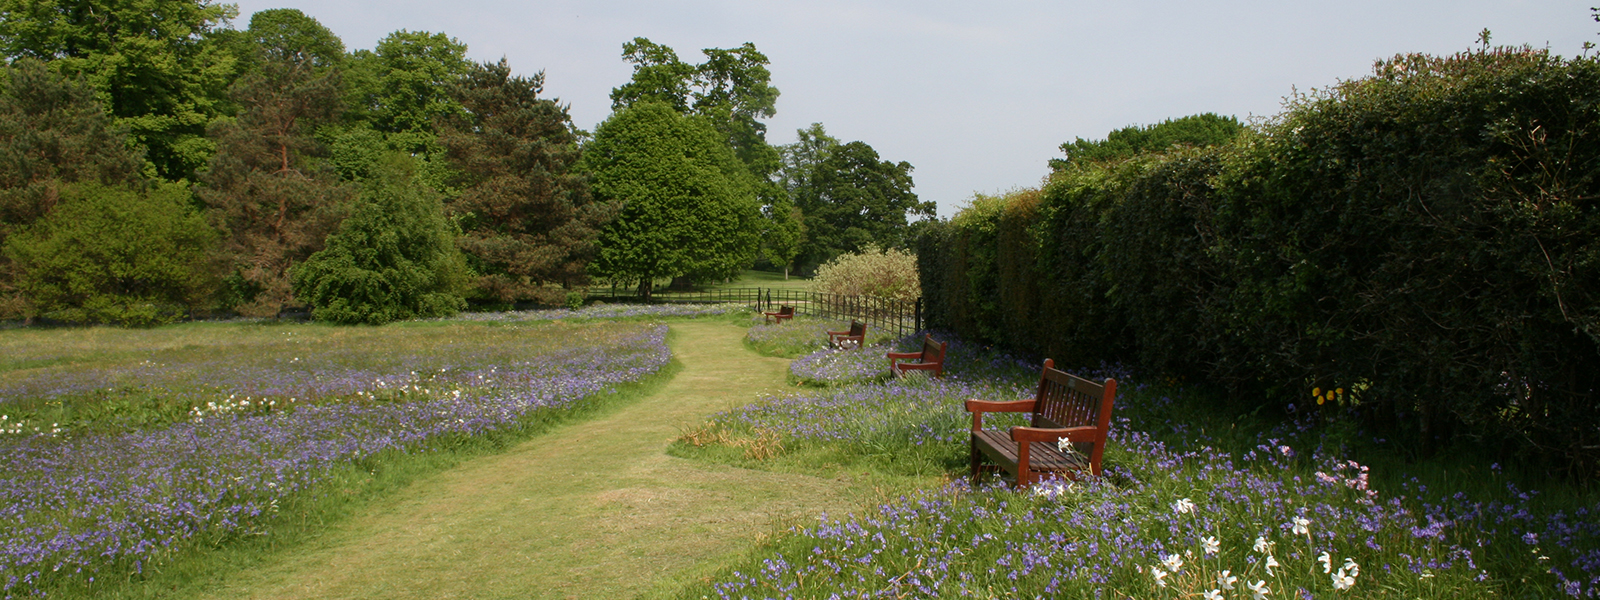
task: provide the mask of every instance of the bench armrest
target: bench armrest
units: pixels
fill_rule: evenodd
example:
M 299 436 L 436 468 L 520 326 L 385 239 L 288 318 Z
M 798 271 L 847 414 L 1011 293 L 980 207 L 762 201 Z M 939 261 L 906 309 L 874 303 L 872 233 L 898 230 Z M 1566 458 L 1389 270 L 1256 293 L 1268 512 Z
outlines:
M 920 359 L 922 355 L 922 352 L 891 352 L 887 353 L 886 358 L 893 359 Z
M 1027 442 L 1036 442 L 1055 443 L 1064 438 L 1071 442 L 1095 442 L 1099 440 L 1100 432 L 1097 427 L 1089 426 L 1062 428 L 1048 428 L 1022 427 L 1012 427 L 1010 431 L 1012 439 L 1020 444 Z
M 991 401 L 970 399 L 965 401 L 965 407 L 967 411 L 976 413 L 987 412 L 1033 412 L 1036 401 L 1032 399 L 1012 401 Z
M 989 401 L 973 399 L 965 400 L 965 409 L 973 415 L 972 431 L 976 432 L 981 430 L 983 414 L 989 412 L 1032 412 L 1037 400 L 1001 401 Z

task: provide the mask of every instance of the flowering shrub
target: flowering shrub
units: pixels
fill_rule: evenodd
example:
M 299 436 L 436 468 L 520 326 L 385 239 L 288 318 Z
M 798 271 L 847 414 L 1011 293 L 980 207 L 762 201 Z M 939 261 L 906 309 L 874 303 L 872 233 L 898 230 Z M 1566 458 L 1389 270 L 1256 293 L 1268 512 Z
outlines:
M 508 344 L 456 348 L 434 345 L 435 352 L 401 357 L 380 338 L 374 340 L 377 357 L 346 356 L 347 368 L 330 368 L 340 353 L 359 350 L 331 345 L 326 356 L 308 352 L 289 360 L 267 348 L 268 364 L 247 351 L 188 364 L 140 364 L 131 370 L 195 399 L 180 421 L 151 428 L 89 430 L 60 435 L 0 436 L 0 589 L 7 595 L 43 593 L 55 579 L 92 579 L 110 563 L 137 571 L 195 539 L 216 540 L 263 530 L 286 498 L 318 488 L 332 468 L 387 453 L 426 450 L 453 439 L 515 429 L 534 412 L 564 409 L 596 393 L 659 371 L 670 359 L 663 325 L 615 324 L 554 331 L 545 345 L 534 332 L 507 332 Z M 0 395 L 0 406 L 15 405 L 19 395 L 64 392 L 128 378 L 128 373 L 109 368 L 80 370 L 92 384 L 79 386 L 68 369 L 37 381 L 6 385 L 9 396 Z M 182 390 L 179 383 L 215 378 L 213 387 Z
M 906 250 L 898 249 L 881 250 L 868 245 L 860 254 L 843 254 L 820 266 L 812 282 L 812 290 L 819 292 L 846 295 L 865 295 L 904 300 L 914 300 L 921 294 L 916 255 Z

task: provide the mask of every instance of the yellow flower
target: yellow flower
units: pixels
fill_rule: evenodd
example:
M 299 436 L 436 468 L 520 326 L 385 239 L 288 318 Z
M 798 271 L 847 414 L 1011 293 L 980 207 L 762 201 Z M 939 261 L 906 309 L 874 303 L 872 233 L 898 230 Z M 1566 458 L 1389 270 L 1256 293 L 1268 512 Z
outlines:
M 1322 393 L 1320 387 L 1317 387 L 1312 390 L 1312 394 L 1314 397 L 1318 397 L 1322 396 Z
M 1342 387 L 1338 388 L 1334 391 L 1340 396 L 1341 396 L 1345 393 Z
M 1325 401 L 1324 397 L 1318 396 L 1317 399 L 1317 404 L 1319 405 L 1323 405 Z

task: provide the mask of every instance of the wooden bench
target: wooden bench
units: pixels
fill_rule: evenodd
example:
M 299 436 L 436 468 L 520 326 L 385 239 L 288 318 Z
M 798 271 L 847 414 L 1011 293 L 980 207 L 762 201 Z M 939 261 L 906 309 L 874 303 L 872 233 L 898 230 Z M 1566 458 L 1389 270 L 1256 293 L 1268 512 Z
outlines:
M 920 352 L 890 352 L 886 355 L 890 362 L 891 372 L 898 377 L 903 377 L 907 371 L 917 370 L 932 371 L 932 377 L 942 377 L 942 372 L 947 344 L 935 341 L 930 335 L 926 335 Z M 898 362 L 902 360 L 914 360 L 917 362 Z
M 852 320 L 851 325 L 848 331 L 828 331 L 830 345 L 837 348 L 853 348 L 860 349 L 864 344 L 866 324 Z
M 793 306 L 780 306 L 779 310 L 775 312 L 762 312 L 765 318 L 765 322 L 770 323 L 775 321 L 780 324 L 787 319 L 793 319 L 795 315 Z
M 1102 383 L 1093 382 L 1053 368 L 1053 360 L 1046 359 L 1044 363 L 1035 399 L 1004 402 L 966 400 L 965 407 L 973 416 L 971 435 L 971 464 L 974 481 L 979 476 L 984 458 L 1012 476 L 1018 488 L 1024 488 L 1053 474 L 1075 479 L 1086 470 L 1094 476 L 1101 475 L 1101 460 L 1106 442 L 1117 382 L 1108 378 Z M 982 430 L 982 415 L 990 412 L 1016 412 L 1031 413 L 1030 427 L 1012 427 L 1009 431 Z M 1068 444 L 1066 453 L 1059 449 L 1058 442 L 1064 439 Z

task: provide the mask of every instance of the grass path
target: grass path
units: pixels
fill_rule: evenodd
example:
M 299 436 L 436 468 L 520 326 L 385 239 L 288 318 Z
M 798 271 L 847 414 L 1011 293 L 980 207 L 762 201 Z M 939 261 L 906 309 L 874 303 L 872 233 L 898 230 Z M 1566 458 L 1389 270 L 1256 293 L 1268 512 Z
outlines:
M 474 459 L 375 503 L 370 509 L 259 568 L 233 574 L 210 592 L 212 598 L 629 598 L 665 594 L 728 563 L 753 547 L 762 535 L 787 521 L 848 509 L 871 482 L 747 470 L 669 457 L 664 450 L 682 429 L 715 411 L 753 400 L 759 393 L 783 387 L 788 360 L 758 356 L 741 346 L 744 328 L 725 322 L 687 321 L 672 324 L 671 346 L 683 369 L 653 394 L 591 420 L 561 427 L 500 454 Z

